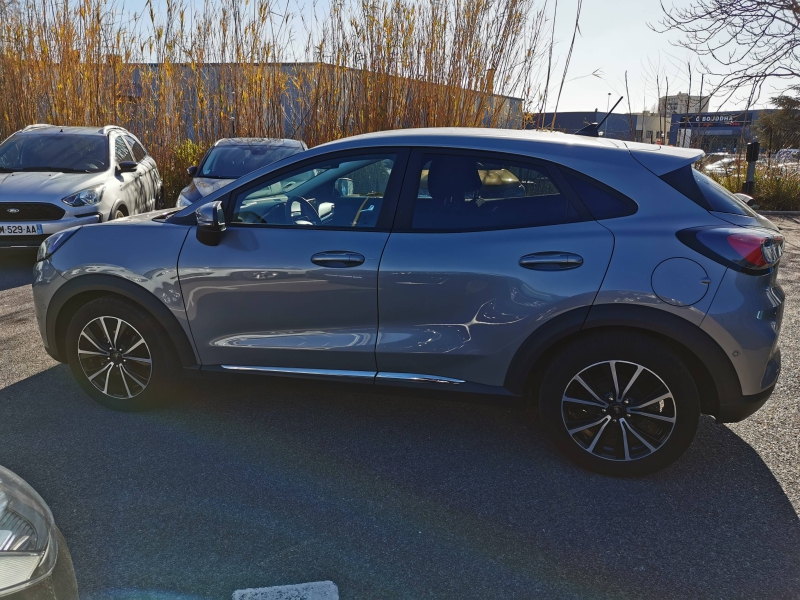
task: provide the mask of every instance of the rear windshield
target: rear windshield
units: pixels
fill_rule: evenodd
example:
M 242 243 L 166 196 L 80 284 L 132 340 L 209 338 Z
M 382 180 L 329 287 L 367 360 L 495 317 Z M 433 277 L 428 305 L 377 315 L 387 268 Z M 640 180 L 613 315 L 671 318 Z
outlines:
M 96 135 L 58 134 L 52 135 L 35 134 L 12 136 L 0 145 L 0 172 L 39 171 L 91 173 L 108 170 L 109 154 L 106 136 Z
M 693 201 L 707 210 L 712 211 L 754 217 L 759 216 L 750 207 L 717 182 L 695 169 L 690 164 L 661 176 L 661 179 Z
M 300 148 L 296 146 L 282 146 L 257 145 L 230 146 L 220 146 L 212 148 L 201 165 L 197 176 L 224 179 L 235 179 L 264 166 L 300 152 Z

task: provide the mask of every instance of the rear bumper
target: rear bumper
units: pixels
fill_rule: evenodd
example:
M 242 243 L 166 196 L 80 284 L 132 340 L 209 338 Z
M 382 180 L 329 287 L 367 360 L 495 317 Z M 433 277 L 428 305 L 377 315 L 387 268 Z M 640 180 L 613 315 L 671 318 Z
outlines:
M 719 407 L 715 417 L 718 423 L 728 423 L 741 421 L 758 411 L 767 401 L 774 389 L 781 371 L 781 354 L 779 349 L 768 363 L 763 376 L 762 384 L 767 387 L 758 393 L 750 395 L 742 395 L 730 398 L 721 398 Z
M 33 234 L 7 235 L 0 233 L 0 248 L 37 248 L 48 236 L 68 228 L 100 222 L 102 218 L 98 212 L 82 216 L 68 217 L 54 221 L 30 222 L 6 222 L 0 221 L 0 230 L 10 227 L 22 226 L 37 231 Z

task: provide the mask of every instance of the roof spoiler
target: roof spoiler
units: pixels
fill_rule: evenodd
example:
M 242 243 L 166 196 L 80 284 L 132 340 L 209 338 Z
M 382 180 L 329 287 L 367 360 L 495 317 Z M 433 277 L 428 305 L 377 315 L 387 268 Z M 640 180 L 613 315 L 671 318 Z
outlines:
M 706 154 L 703 150 L 690 148 L 658 146 L 638 143 L 626 143 L 632 157 L 644 167 L 659 177 L 683 167 L 694 163 Z
M 623 99 L 622 95 L 612 108 L 608 111 L 603 119 L 598 123 L 592 123 L 584 127 L 575 133 L 574 135 L 579 135 L 593 137 L 600 137 L 599 129 L 608 118 L 609 116 L 617 106 Z

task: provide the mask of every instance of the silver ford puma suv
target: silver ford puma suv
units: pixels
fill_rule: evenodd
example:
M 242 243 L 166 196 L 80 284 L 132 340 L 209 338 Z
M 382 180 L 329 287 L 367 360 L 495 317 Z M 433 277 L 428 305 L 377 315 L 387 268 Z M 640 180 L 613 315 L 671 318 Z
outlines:
M 49 354 L 69 365 L 78 383 L 100 404 L 118 410 L 142 410 L 169 398 L 179 373 L 300 377 L 516 396 L 537 407 L 557 446 L 573 461 L 591 470 L 616 475 L 642 474 L 662 468 L 679 457 L 693 440 L 701 412 L 725 422 L 743 420 L 766 402 L 780 373 L 779 334 L 785 297 L 775 278 L 784 243 L 776 227 L 691 166 L 703 152 L 563 134 L 481 129 L 421 129 L 370 134 L 326 144 L 259 169 L 216 191 L 190 207 L 68 230 L 40 246 L 33 290 L 40 331 Z

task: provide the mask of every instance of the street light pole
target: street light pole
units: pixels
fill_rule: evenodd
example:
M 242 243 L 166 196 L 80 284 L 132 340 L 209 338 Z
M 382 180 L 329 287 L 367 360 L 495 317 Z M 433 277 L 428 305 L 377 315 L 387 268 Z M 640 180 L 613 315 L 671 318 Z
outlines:
M 611 94 L 610 91 L 607 95 L 607 100 L 606 119 L 604 125 L 604 134 L 603 132 L 604 137 L 606 136 L 608 123 L 608 111 L 610 102 L 610 98 Z

